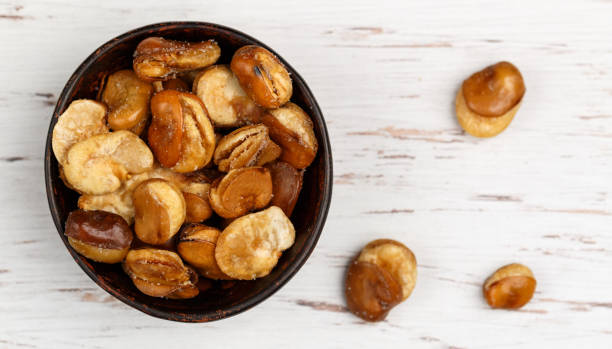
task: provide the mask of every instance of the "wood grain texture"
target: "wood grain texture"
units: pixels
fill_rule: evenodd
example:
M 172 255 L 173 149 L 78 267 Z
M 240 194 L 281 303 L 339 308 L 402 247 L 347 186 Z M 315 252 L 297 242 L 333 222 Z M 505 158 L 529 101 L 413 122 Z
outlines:
M 501 348 L 512 347 L 609 348 L 612 341 L 612 242 L 610 201 L 612 166 L 612 2 L 603 0 L 490 2 L 486 1 L 399 1 L 380 3 L 369 1 L 232 1 L 135 2 L 115 1 L 8 1 L 0 1 L 0 185 L 0 347 L 41 348 L 174 347 L 203 344 L 214 347 L 315 347 Z M 57 236 L 49 214 L 44 191 L 42 161 L 44 140 L 55 99 L 78 64 L 103 42 L 134 27 L 167 20 L 201 20 L 227 25 L 255 36 L 282 54 L 304 77 L 318 99 L 328 123 L 334 157 L 335 186 L 331 210 L 320 242 L 306 265 L 282 290 L 259 306 L 233 318 L 209 324 L 181 324 L 156 319 L 129 308 L 98 288 L 75 264 Z M 411 297 L 392 311 L 385 323 L 366 324 L 346 311 L 342 286 L 347 261 L 368 241 L 381 237 L 399 239 L 413 250 L 419 263 L 418 283 Z M 521 109 L 508 129 L 495 139 L 481 140 L 465 135 L 453 116 L 454 97 L 463 79 L 476 70 L 502 59 L 514 62 L 525 76 L 527 92 Z M 539 284 L 534 299 L 521 311 L 491 311 L 481 296 L 481 283 L 497 267 L 516 260 L 532 268 Z

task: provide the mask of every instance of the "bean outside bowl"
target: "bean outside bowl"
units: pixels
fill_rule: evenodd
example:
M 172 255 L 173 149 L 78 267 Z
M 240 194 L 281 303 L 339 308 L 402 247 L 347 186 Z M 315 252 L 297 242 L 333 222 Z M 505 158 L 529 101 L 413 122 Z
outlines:
M 314 96 L 300 75 L 279 55 L 263 43 L 237 30 L 214 24 L 199 22 L 170 22 L 150 25 L 130 31 L 111 40 L 101 46 L 81 64 L 67 82 L 59 98 L 50 123 L 46 144 L 44 162 L 46 189 L 51 214 L 59 235 L 69 252 L 85 273 L 103 289 L 126 304 L 152 316 L 175 321 L 190 322 L 204 322 L 222 319 L 242 312 L 258 304 L 280 289 L 302 266 L 313 251 L 324 226 L 331 198 L 332 182 L 332 160 L 329 140 L 323 116 Z M 277 55 L 291 74 L 294 88 L 292 101 L 304 109 L 311 117 L 319 146 L 317 156 L 312 164 L 305 171 L 302 191 L 291 219 L 296 229 L 296 243 L 285 252 L 270 275 L 253 281 L 237 281 L 223 287 L 214 286 L 193 299 L 175 300 L 150 297 L 138 291 L 118 264 L 110 265 L 91 261 L 77 254 L 70 246 L 64 234 L 64 224 L 69 213 L 77 208 L 78 194 L 66 187 L 60 178 L 58 164 L 52 152 L 51 135 L 58 118 L 73 100 L 83 98 L 95 99 L 106 76 L 118 70 L 131 67 L 132 55 L 138 43 L 149 36 L 159 36 L 169 39 L 188 41 L 216 40 L 221 48 L 222 54 L 218 63 L 229 64 L 234 51 L 242 46 L 253 44 L 264 47 Z

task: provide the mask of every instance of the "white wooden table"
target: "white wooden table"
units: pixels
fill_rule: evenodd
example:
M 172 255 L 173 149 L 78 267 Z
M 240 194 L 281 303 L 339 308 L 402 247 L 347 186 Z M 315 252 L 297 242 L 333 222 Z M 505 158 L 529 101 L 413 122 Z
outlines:
M 612 1 L 398 1 L 394 2 L 286 1 L 207 1 L 197 0 L 141 2 L 119 1 L 37 1 L 1 0 L 0 13 L 0 347 L 38 348 L 261 347 L 493 348 L 524 347 L 612 348 L 612 49 Z M 49 121 L 59 91 L 80 62 L 104 41 L 133 28 L 155 22 L 184 19 L 217 22 L 246 32 L 272 46 L 300 72 L 314 92 L 328 121 L 335 166 L 333 201 L 322 237 L 309 261 L 281 291 L 253 309 L 232 318 L 208 324 L 182 324 L 157 319 L 130 308 L 103 291 L 82 272 L 64 248 L 51 221 L 44 190 L 42 154 Z M 342 280 L 347 262 L 367 241 L 384 237 L 399 239 L 413 250 L 419 262 L 417 287 L 409 300 L 394 309 L 384 323 L 367 324 L 345 311 Z M 523 105 L 511 126 L 497 138 L 482 140 L 463 134 L 453 115 L 454 96 L 462 80 L 471 73 L 499 60 L 511 60 L 522 70 L 528 90 Z M 534 299 L 520 311 L 491 311 L 481 297 L 481 283 L 495 268 L 515 260 L 531 267 L 539 283 Z

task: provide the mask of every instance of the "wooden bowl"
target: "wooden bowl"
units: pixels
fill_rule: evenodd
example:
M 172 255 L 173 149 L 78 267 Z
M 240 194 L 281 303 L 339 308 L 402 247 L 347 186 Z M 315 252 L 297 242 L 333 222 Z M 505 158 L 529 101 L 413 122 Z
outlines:
M 249 309 L 269 297 L 283 286 L 304 264 L 314 249 L 323 228 L 331 200 L 332 180 L 332 158 L 326 125 L 318 105 L 312 93 L 300 75 L 279 55 L 263 43 L 245 34 L 233 29 L 214 24 L 199 22 L 169 22 L 150 25 L 130 31 L 107 42 L 92 53 L 77 69 L 66 84 L 58 100 L 49 127 L 44 158 L 46 189 L 51 213 L 59 235 L 71 255 L 89 277 L 105 290 L 123 302 L 149 315 L 170 320 L 186 322 L 205 322 L 225 318 Z M 121 69 L 131 68 L 133 52 L 140 41 L 151 36 L 160 36 L 170 39 L 189 41 L 201 41 L 213 38 L 219 43 L 222 53 L 219 63 L 229 63 L 235 50 L 242 46 L 251 44 L 260 45 L 275 53 L 291 73 L 294 88 L 291 100 L 300 106 L 311 116 L 319 146 L 318 154 L 311 166 L 305 172 L 303 188 L 291 219 L 296 229 L 296 243 L 285 252 L 270 275 L 253 281 L 237 281 L 230 284 L 214 283 L 212 287 L 195 298 L 186 300 L 175 300 L 150 297 L 138 291 L 118 264 L 112 265 L 93 262 L 79 255 L 70 247 L 64 234 L 64 224 L 70 211 L 77 209 L 78 194 L 67 188 L 59 177 L 58 164 L 52 152 L 51 141 L 52 131 L 59 115 L 66 109 L 72 100 L 82 98 L 96 99 L 101 83 L 107 75 Z

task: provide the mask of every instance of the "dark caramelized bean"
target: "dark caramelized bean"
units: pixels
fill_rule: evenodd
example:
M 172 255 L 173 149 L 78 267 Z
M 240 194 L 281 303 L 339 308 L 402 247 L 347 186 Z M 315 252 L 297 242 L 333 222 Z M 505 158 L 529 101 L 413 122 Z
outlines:
M 133 238 L 133 234 L 126 221 L 120 216 L 112 213 L 101 211 L 91 211 L 77 210 L 70 213 L 66 222 L 65 234 L 68 238 L 70 244 L 78 253 L 88 258 L 99 262 L 108 263 L 118 263 L 125 257 L 132 242 Z
M 300 193 L 302 186 L 303 172 L 297 170 L 287 163 L 279 161 L 265 166 L 270 170 L 272 178 L 273 186 L 273 197 L 269 205 L 277 206 L 283 210 L 288 217 L 290 218 Z

